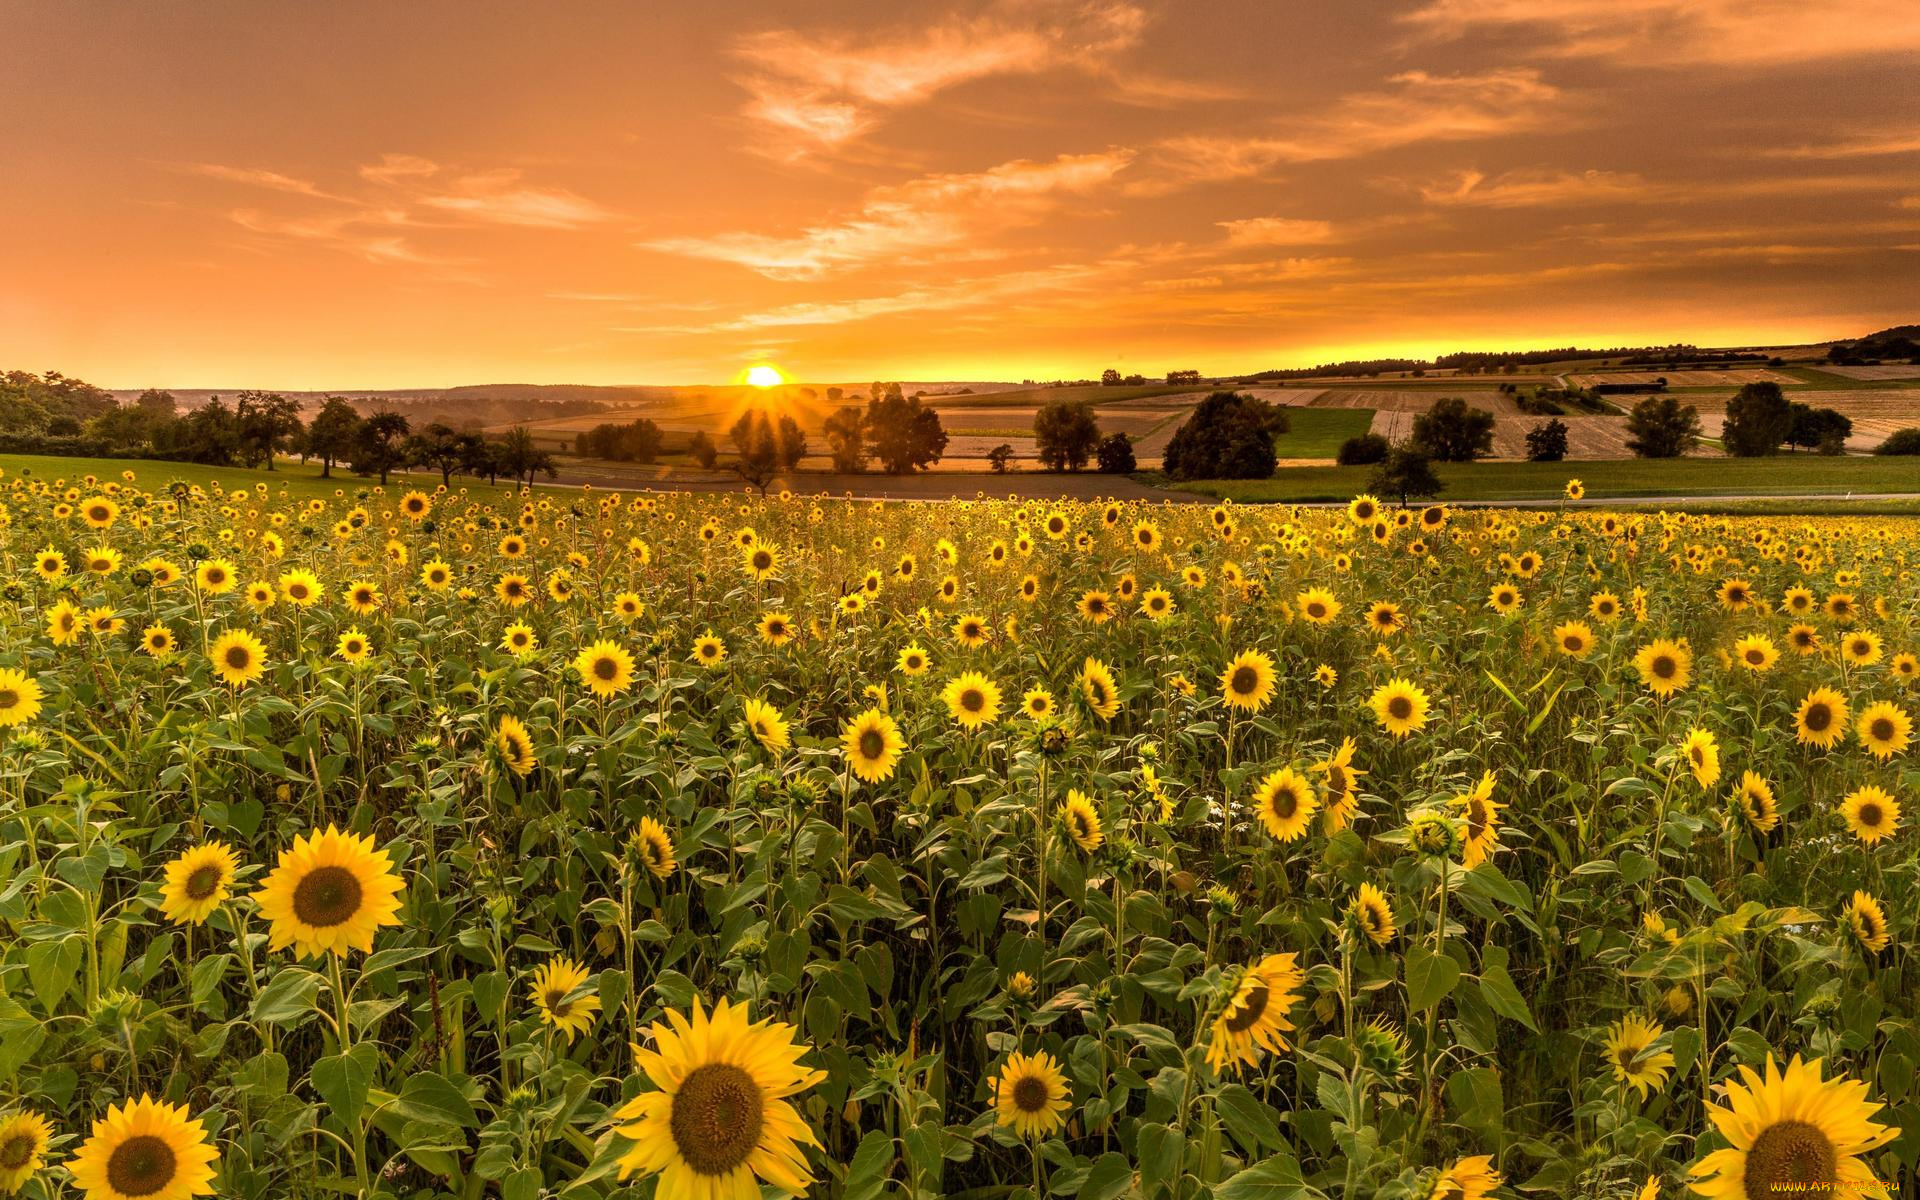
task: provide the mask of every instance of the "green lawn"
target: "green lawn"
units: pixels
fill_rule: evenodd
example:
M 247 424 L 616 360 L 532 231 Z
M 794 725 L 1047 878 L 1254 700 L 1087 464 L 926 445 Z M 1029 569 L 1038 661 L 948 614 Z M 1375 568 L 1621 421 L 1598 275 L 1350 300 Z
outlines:
M 337 489 L 349 498 L 378 486 L 377 478 L 361 478 L 336 465 L 331 479 L 321 479 L 319 465 L 282 462 L 275 470 L 209 467 L 168 461 L 0 454 L 0 470 L 4 479 L 24 477 L 77 486 L 90 474 L 102 480 L 121 481 L 123 472 L 133 470 L 139 487 L 156 492 L 176 480 L 207 487 L 216 483 L 228 491 L 267 483 L 270 495 L 278 496 L 283 491 L 292 499 L 333 498 Z M 441 483 L 438 472 L 398 472 L 389 477 L 389 490 L 419 488 L 429 491 Z M 452 485 L 476 491 L 508 490 L 504 484 L 493 490 L 483 481 L 455 475 Z
M 1286 410 L 1290 428 L 1288 432 L 1275 438 L 1276 453 L 1280 459 L 1334 459 L 1343 441 L 1368 432 L 1374 414 L 1373 410 L 1354 408 L 1290 407 Z
M 1920 459 L 1895 457 L 1821 457 L 1804 454 L 1757 459 L 1693 458 L 1674 460 L 1616 460 L 1553 463 L 1503 462 L 1435 465 L 1446 489 L 1441 498 L 1448 501 L 1513 500 L 1552 500 L 1559 497 L 1567 479 L 1582 479 L 1588 498 L 1623 498 L 1679 495 L 1704 498 L 1732 495 L 1796 495 L 1855 492 L 1874 493 L 1920 493 Z M 1283 467 L 1272 479 L 1251 481 L 1201 481 L 1166 484 L 1171 488 L 1246 502 L 1343 501 L 1367 490 L 1373 467 Z

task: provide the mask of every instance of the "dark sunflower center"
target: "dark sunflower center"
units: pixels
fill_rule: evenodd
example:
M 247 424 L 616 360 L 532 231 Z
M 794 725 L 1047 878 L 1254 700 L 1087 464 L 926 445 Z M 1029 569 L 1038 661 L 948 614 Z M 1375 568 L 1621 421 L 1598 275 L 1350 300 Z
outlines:
M 1579 650 L 1584 644 L 1582 638 L 1576 634 L 1569 634 L 1565 638 L 1563 643 L 1568 650 Z
M 197 868 L 189 874 L 184 884 L 184 892 L 191 899 L 197 901 L 206 900 L 215 894 L 221 882 L 222 873 L 218 865 L 208 864 Z
M 1870 734 L 1873 739 L 1879 741 L 1890 741 L 1894 736 L 1894 723 L 1889 719 L 1882 717 L 1872 722 L 1870 726 Z
M 1104 705 L 1107 701 L 1107 692 L 1103 683 L 1098 680 L 1089 680 L 1088 685 L 1089 692 L 1095 705 Z
M 1390 716 L 1397 720 L 1407 720 L 1412 716 L 1413 707 L 1411 699 L 1405 696 L 1394 696 L 1387 702 L 1387 710 Z
M 1226 1019 L 1226 1026 L 1232 1033 L 1242 1033 L 1258 1024 L 1268 1005 L 1270 994 L 1266 984 L 1255 982 L 1245 996 L 1238 1011 Z
M 593 672 L 596 678 L 605 681 L 611 681 L 616 678 L 618 669 L 617 663 L 609 656 L 603 656 L 595 660 L 593 667 Z
M 1832 712 L 1825 704 L 1815 704 L 1808 709 L 1804 719 L 1804 723 L 1808 729 L 1817 732 L 1826 730 L 1832 722 Z
M 353 918 L 360 908 L 363 892 L 359 879 L 347 868 L 339 866 L 323 866 L 308 873 L 297 886 L 292 900 L 295 916 L 306 925 L 322 928 L 337 926 Z
M 1879 804 L 1872 802 L 1862 804 L 1858 812 L 1858 819 L 1863 826 L 1870 828 L 1877 827 L 1882 821 L 1882 810 Z
M 1046 1107 L 1050 1098 L 1049 1089 L 1045 1081 L 1038 1076 L 1029 1074 L 1021 1077 L 1015 1083 L 1012 1093 L 1013 1102 L 1016 1108 L 1025 1113 L 1038 1113 Z
M 1271 800 L 1271 808 L 1275 816 L 1283 819 L 1292 818 L 1299 806 L 1299 799 L 1291 789 L 1287 788 L 1277 789 Z
M 251 652 L 245 645 L 236 645 L 229 648 L 225 656 L 226 663 L 232 670 L 246 670 L 251 664 Z
M 1636 1051 L 1631 1045 L 1621 1045 L 1616 1051 L 1616 1058 L 1620 1068 L 1624 1071 L 1630 1072 L 1638 1056 Z
M 1668 656 L 1662 655 L 1656 657 L 1652 660 L 1651 669 L 1654 676 L 1663 680 L 1672 678 L 1676 671 L 1676 661 Z
M 1231 684 L 1231 690 L 1237 695 L 1247 695 L 1252 693 L 1256 690 L 1258 683 L 1258 673 L 1252 666 L 1242 666 L 1233 673 Z
M 18 1134 L 0 1145 L 0 1170 L 15 1171 L 24 1168 L 31 1159 L 37 1147 L 35 1139 L 27 1134 Z
M 739 1066 L 711 1062 L 696 1068 L 683 1080 L 673 1099 L 670 1121 L 671 1136 L 680 1155 L 698 1175 L 723 1176 L 742 1164 L 758 1145 L 764 1122 L 763 1100 L 754 1079 Z
M 753 558 L 753 563 L 756 569 L 763 571 L 769 569 L 772 564 L 771 556 L 763 551 L 761 552 L 756 552 Z
M 308 594 L 308 590 L 304 584 L 293 584 L 288 588 L 288 593 L 291 598 L 297 600 L 304 600 Z
M 1743 1181 L 1748 1196 L 1767 1196 L 1811 1189 L 1796 1185 L 1831 1184 L 1835 1181 L 1838 1156 L 1831 1140 L 1815 1125 L 1796 1120 L 1782 1120 L 1772 1124 L 1760 1132 L 1747 1152 Z
M 0 689 L 0 711 L 12 711 L 19 703 L 19 696 L 17 692 L 11 689 Z
M 175 1179 L 178 1158 L 164 1140 L 152 1135 L 140 1135 L 128 1139 L 113 1151 L 106 1168 L 107 1180 L 115 1192 L 124 1196 L 137 1197 L 151 1195 L 165 1188 Z
M 547 1009 L 556 1017 L 567 1017 L 572 1005 L 567 1001 L 567 992 L 556 987 L 545 991 L 542 998 Z
M 869 759 L 877 759 L 882 756 L 885 749 L 885 740 L 882 734 L 876 729 L 867 729 L 860 734 L 858 741 L 859 751 L 862 757 Z
M 1317 619 L 1323 616 L 1326 610 L 1324 606 L 1317 601 L 1308 605 L 1307 610 L 1308 615 L 1312 618 Z
M 1764 661 L 1764 652 L 1757 648 L 1752 648 L 1747 651 L 1746 657 L 1747 661 L 1754 664 L 1758 664 Z

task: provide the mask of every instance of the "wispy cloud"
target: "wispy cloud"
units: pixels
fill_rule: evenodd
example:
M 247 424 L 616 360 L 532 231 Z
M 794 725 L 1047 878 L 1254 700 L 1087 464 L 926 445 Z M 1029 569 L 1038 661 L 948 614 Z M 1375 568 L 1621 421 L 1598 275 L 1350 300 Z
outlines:
M 1155 146 L 1151 176 L 1132 185 L 1139 195 L 1169 191 L 1198 182 L 1254 177 L 1282 165 L 1351 158 L 1424 142 L 1483 138 L 1535 129 L 1560 114 L 1563 92 L 1531 68 L 1502 68 L 1475 73 L 1443 75 L 1414 70 L 1391 77 L 1386 88 L 1348 95 L 1323 112 L 1300 119 L 1284 134 L 1197 135 L 1170 139 Z
M 404 213 L 364 210 L 318 217 L 281 217 L 254 209 L 236 209 L 228 214 L 233 223 L 252 234 L 268 238 L 304 242 L 335 250 L 377 264 L 397 263 L 424 266 L 457 266 L 465 260 L 427 253 L 410 244 L 403 235 L 388 230 L 406 224 Z
M 315 198 L 339 201 L 345 199 L 323 190 L 314 182 L 267 169 L 238 167 L 211 163 L 180 164 L 178 169 L 220 181 Z
M 711 236 L 654 239 L 641 246 L 660 252 L 738 264 L 774 280 L 810 279 L 874 264 L 989 257 L 997 252 L 986 239 L 993 233 L 1036 223 L 1071 198 L 1088 196 L 1110 183 L 1132 160 L 1132 151 L 1115 150 L 1101 153 L 1062 156 L 1047 162 L 1015 160 L 978 173 L 933 175 L 870 192 L 856 213 L 844 220 L 809 228 L 792 237 L 738 231 Z
M 1338 240 L 1333 222 L 1327 220 L 1272 217 L 1260 217 L 1216 222 L 1218 226 L 1226 230 L 1228 244 L 1233 247 L 1256 246 L 1290 246 L 1324 244 Z
M 736 79 L 751 97 L 742 113 L 773 136 L 767 152 L 791 158 L 844 145 L 873 129 L 889 111 L 926 103 L 942 91 L 985 78 L 1067 69 L 1102 69 L 1113 55 L 1140 43 L 1148 19 L 1144 10 L 1130 3 L 1064 3 L 1059 0 L 1005 0 L 982 14 L 875 37 L 811 34 L 791 29 L 761 31 L 738 38 L 732 52 L 748 69 Z M 1180 85 L 1148 75 L 1128 91 L 1133 98 L 1166 100 L 1216 94 L 1210 89 L 1183 90 Z
M 1828 160 L 1915 153 L 1920 153 L 1920 129 L 1908 128 L 1864 133 L 1825 143 L 1760 148 L 1757 152 L 1761 157 L 1807 160 Z
M 1491 176 L 1474 169 L 1461 169 L 1439 178 L 1407 184 L 1427 205 L 1505 209 L 1561 207 L 1578 205 L 1679 204 L 1896 190 L 1909 184 L 1912 177 L 1866 174 L 1839 174 L 1688 181 L 1655 181 L 1629 171 L 1522 169 Z
M 1430 0 L 1400 18 L 1429 38 L 1453 40 L 1504 28 L 1536 36 L 1546 52 L 1568 57 L 1627 60 L 1639 65 L 1689 66 L 1804 62 L 1831 58 L 1897 54 L 1920 48 L 1920 7 L 1907 0 L 1835 0 L 1813 5 L 1800 0 Z

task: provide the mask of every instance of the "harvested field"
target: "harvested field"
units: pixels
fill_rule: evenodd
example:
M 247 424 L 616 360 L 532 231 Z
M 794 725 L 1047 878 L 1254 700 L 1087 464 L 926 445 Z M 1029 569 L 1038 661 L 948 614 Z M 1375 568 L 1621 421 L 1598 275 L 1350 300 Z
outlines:
M 1920 388 L 1891 390 L 1806 390 L 1789 393 L 1791 400 L 1818 408 L 1833 408 L 1853 421 L 1853 433 L 1847 442 L 1848 449 L 1857 452 L 1870 451 L 1898 429 L 1920 426 Z M 1690 398 L 1699 411 L 1704 435 L 1715 438 L 1719 436 L 1729 396 Z
M 1642 371 L 1615 371 L 1569 375 L 1569 380 L 1582 386 L 1604 383 L 1629 384 L 1651 384 L 1664 377 L 1670 387 L 1704 387 L 1725 386 L 1737 388 L 1748 383 L 1769 382 L 1780 384 L 1799 384 L 1801 380 L 1777 370 L 1762 368 L 1731 368 L 1726 370 L 1703 369 L 1648 370 Z
M 1805 369 L 1812 372 L 1823 373 L 1861 381 L 1920 380 L 1920 364 L 1884 364 L 1851 366 L 1822 364 L 1808 365 Z

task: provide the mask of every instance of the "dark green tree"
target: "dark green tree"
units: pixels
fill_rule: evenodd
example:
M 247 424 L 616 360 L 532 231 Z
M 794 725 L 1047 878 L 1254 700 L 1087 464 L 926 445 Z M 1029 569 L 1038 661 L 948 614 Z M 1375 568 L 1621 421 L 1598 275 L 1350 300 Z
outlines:
M 1526 435 L 1527 456 L 1529 461 L 1542 462 L 1556 462 L 1564 460 L 1568 451 L 1568 426 L 1557 418 L 1533 426 Z
M 1425 449 L 1432 459 L 1448 462 L 1469 462 L 1491 453 L 1495 420 L 1492 413 L 1469 406 L 1464 399 L 1443 397 L 1426 412 L 1415 417 L 1412 428 L 1412 440 Z
M 865 470 L 868 458 L 863 410 L 858 405 L 844 405 L 831 414 L 823 424 L 835 471 L 842 473 L 858 473 Z M 830 388 L 829 393 L 837 393 L 840 389 Z
M 1379 495 L 1396 497 L 1403 508 L 1410 499 L 1436 497 L 1445 487 L 1433 470 L 1430 457 L 1424 446 L 1410 440 L 1393 447 L 1374 473 L 1369 484 L 1369 490 Z
M 317 459 L 322 462 L 321 478 L 330 478 L 334 464 L 349 461 L 358 442 L 362 418 L 349 402 L 338 396 L 328 396 L 308 426 L 300 443 L 300 450 L 306 456 Z
M 1110 474 L 1127 474 L 1136 470 L 1137 462 L 1131 438 L 1123 432 L 1116 432 L 1100 440 L 1095 456 L 1099 472 Z
M 1793 431 L 1793 414 L 1791 405 L 1778 384 L 1768 381 L 1745 384 L 1729 401 L 1721 433 L 1721 443 L 1729 455 L 1741 457 L 1775 456 Z
M 1084 468 L 1099 444 L 1100 430 L 1091 402 L 1062 400 L 1048 403 L 1036 415 L 1034 422 L 1036 458 L 1050 471 L 1079 470 Z
M 1223 391 L 1207 396 L 1171 439 L 1164 456 L 1165 471 L 1175 479 L 1232 478 L 1266 478 L 1272 476 L 1278 460 L 1272 439 L 1290 428 L 1286 412 L 1250 395 Z
M 380 411 L 370 416 L 361 424 L 353 447 L 351 467 L 356 474 L 367 475 L 378 474 L 381 486 L 385 486 L 391 471 L 404 466 L 406 462 L 406 440 L 411 427 L 406 417 L 392 411 Z
M 1631 411 L 1627 419 L 1628 447 L 1636 456 L 1644 458 L 1671 458 L 1683 456 L 1697 444 L 1701 428 L 1697 412 L 1693 406 L 1683 404 L 1673 396 L 1655 396 L 1642 401 Z
M 742 414 L 729 431 L 728 437 L 734 446 L 737 457 L 731 464 L 735 472 L 765 495 L 772 481 L 784 472 L 790 472 L 806 453 L 806 439 L 792 416 L 781 413 L 776 419 L 762 409 L 750 409 Z
M 865 418 L 866 436 L 874 454 L 889 474 L 906 474 L 938 463 L 949 441 L 936 410 L 923 406 L 919 397 L 903 397 L 898 384 L 883 385 L 875 384 L 876 399 L 869 400 Z

